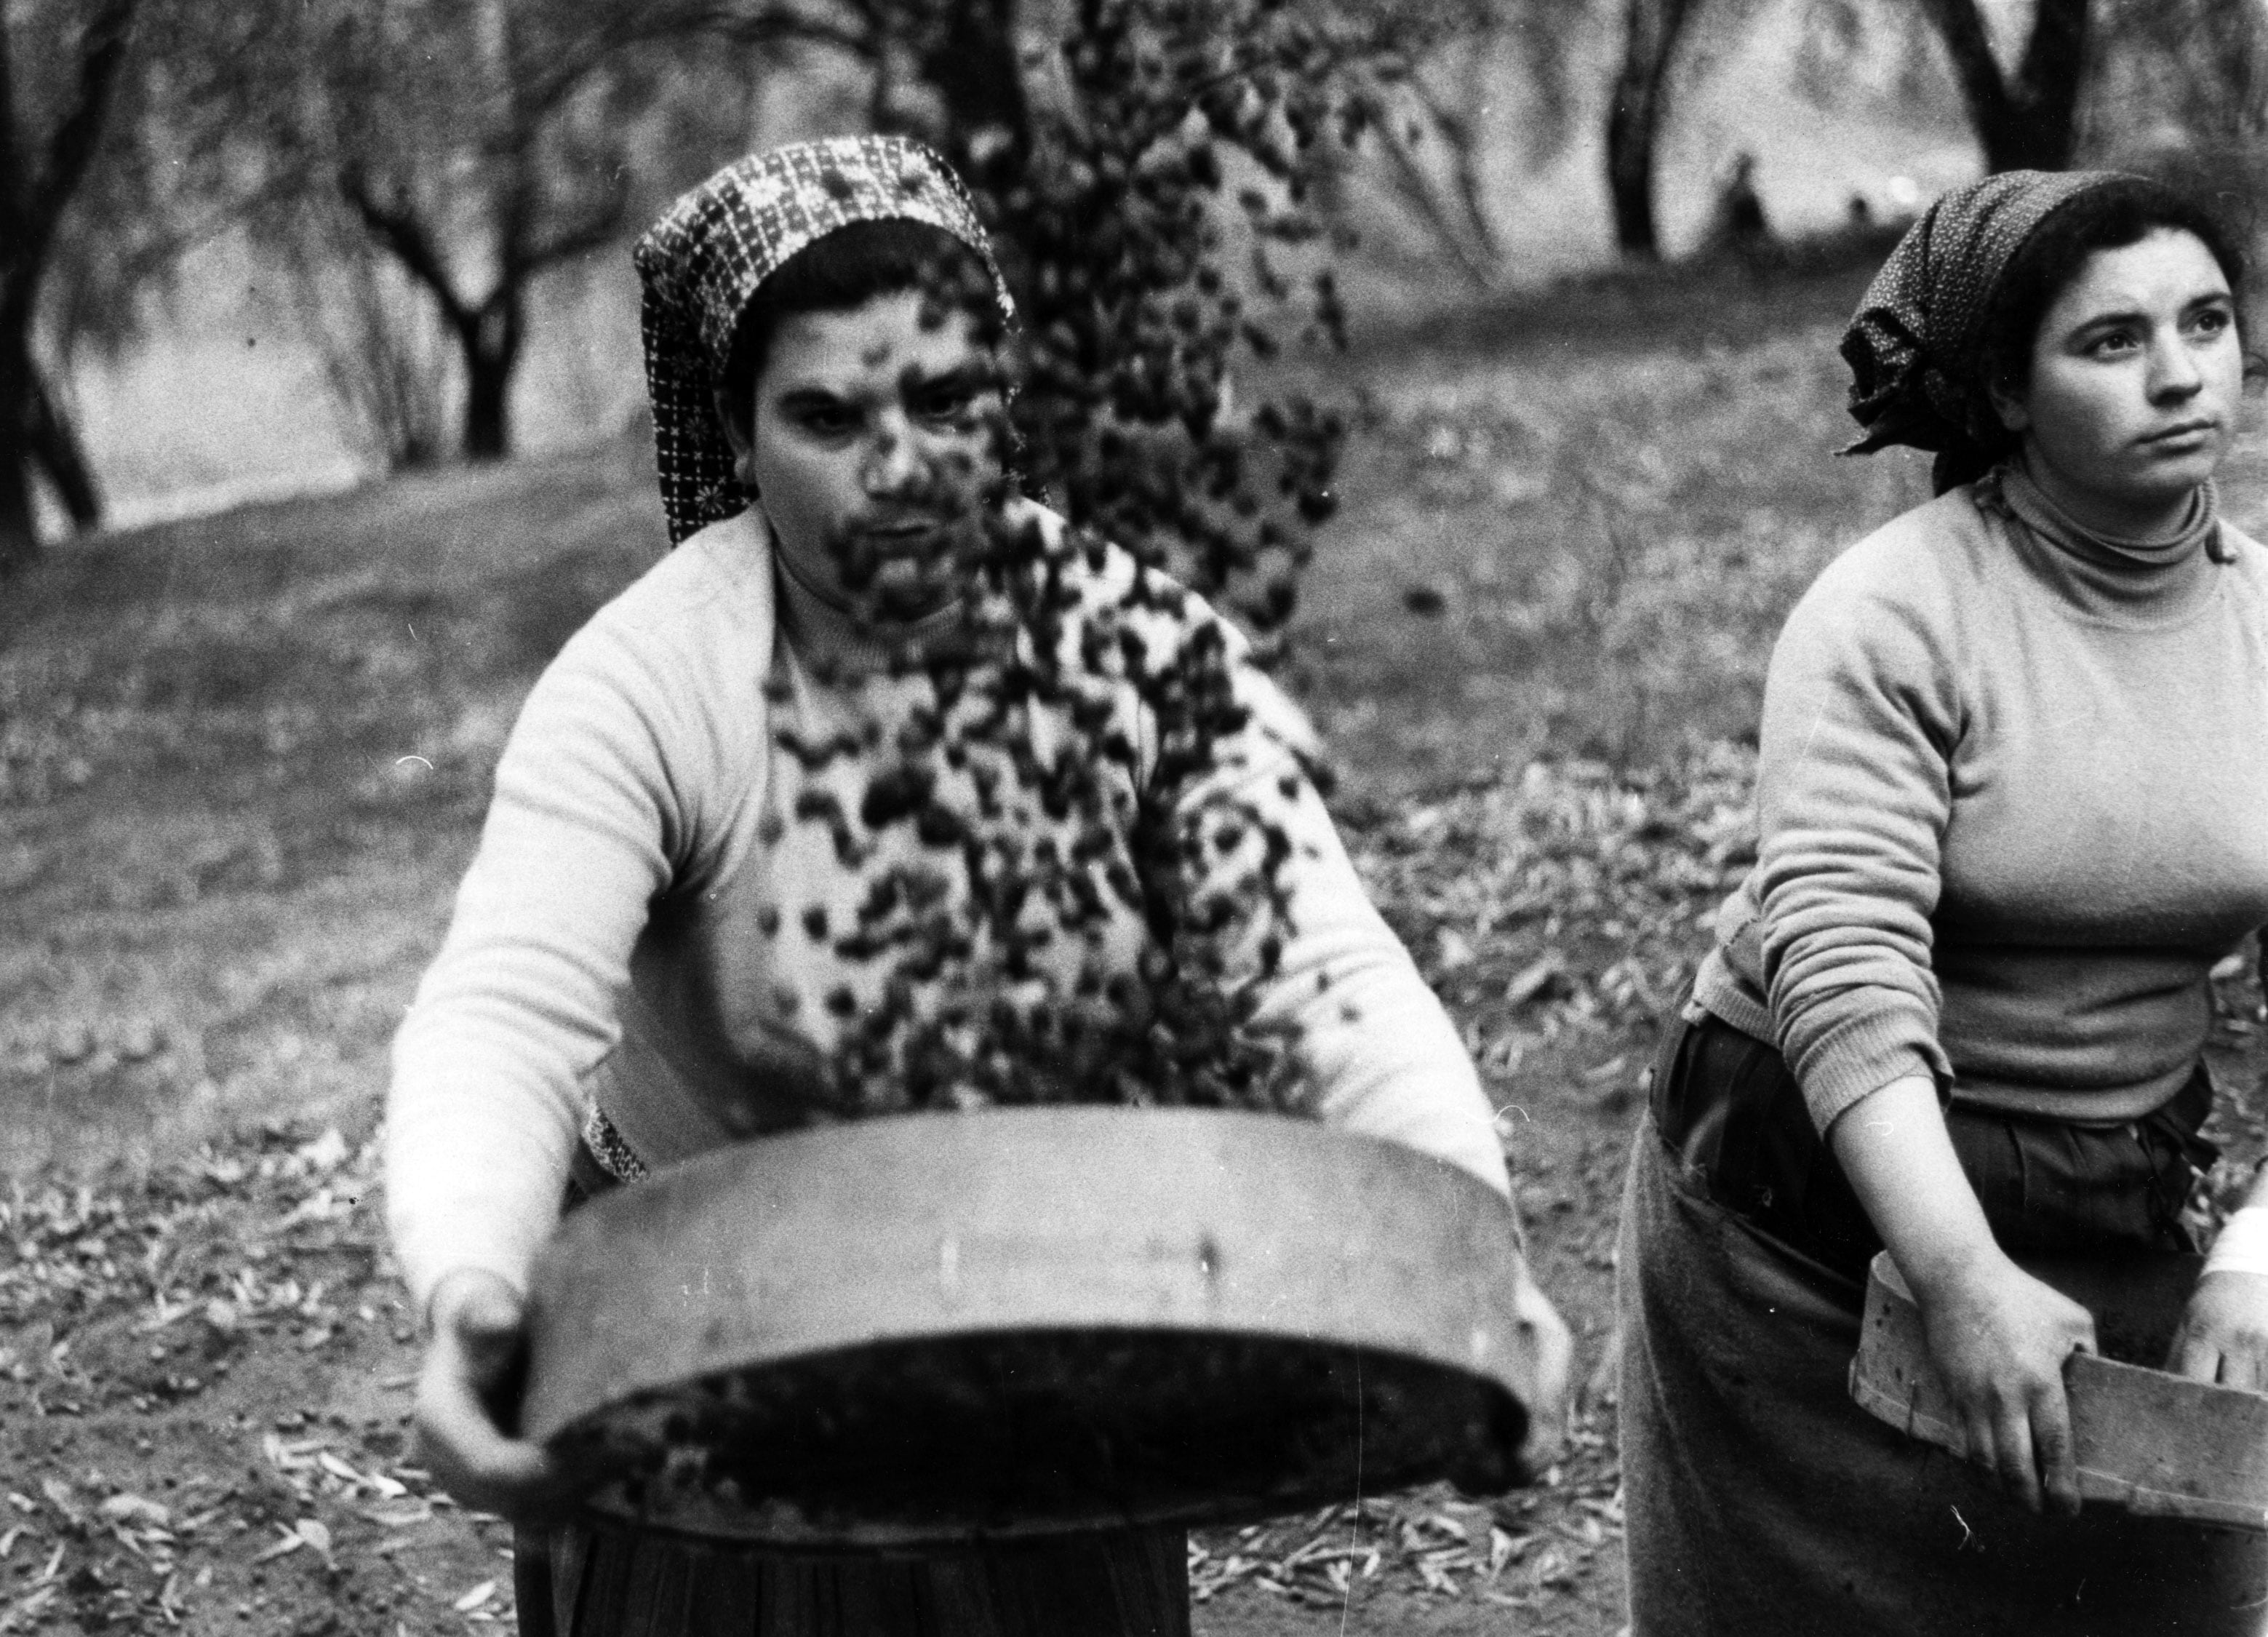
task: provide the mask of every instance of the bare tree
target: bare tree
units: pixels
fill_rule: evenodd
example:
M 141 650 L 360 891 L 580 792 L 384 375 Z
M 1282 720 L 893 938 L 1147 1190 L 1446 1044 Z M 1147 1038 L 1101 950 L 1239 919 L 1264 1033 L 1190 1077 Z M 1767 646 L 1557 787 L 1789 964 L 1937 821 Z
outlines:
M 326 202 L 314 202 L 306 232 L 282 247 L 301 327 L 320 361 L 347 441 L 384 470 L 399 470 L 436 464 L 448 453 L 448 340 L 421 289 L 387 253 L 369 242 L 357 221 Z
M 2013 69 L 2004 69 L 1992 49 L 1991 35 L 1977 0 L 1918 0 L 1944 44 L 1989 173 L 2017 168 L 2060 169 L 2070 164 L 2078 131 L 2078 116 L 2089 56 L 2090 0 L 2035 0 L 2029 35 Z
M 2139 134 L 2126 130 L 2137 111 L 2154 124 L 2167 110 L 2180 110 L 2181 141 L 2205 168 L 2231 172 L 2224 180 L 2257 196 L 2261 149 L 2268 136 L 2268 13 L 2252 0 L 2132 0 L 2107 7 L 2099 19 L 2095 75 L 2088 123 L 2091 141 L 2120 144 Z
M 526 4 L 505 0 L 391 0 L 322 6 L 303 40 L 320 96 L 302 105 L 300 161 L 309 184 L 328 184 L 364 232 L 435 305 L 458 350 L 464 388 L 461 452 L 473 460 L 500 458 L 511 450 L 510 387 L 527 335 L 529 288 L 540 275 L 618 238 L 630 195 L 622 135 L 625 82 L 612 74 L 623 50 L 644 33 L 633 8 Z
M 38 551 L 31 477 L 35 468 L 51 482 L 75 524 L 88 527 L 99 518 L 99 495 L 56 392 L 38 366 L 33 343 L 44 277 L 51 271 L 63 219 L 97 158 L 116 87 L 128 60 L 136 0 L 102 0 L 91 7 L 49 4 L 0 10 L 0 574 L 20 567 Z
M 1681 39 L 1699 0 L 1627 0 L 1624 48 L 1610 98 L 1606 132 L 1606 170 L 1616 247 L 1624 254 L 1646 260 L 1658 260 L 1660 252 L 1653 196 L 1657 148 L 1667 114 L 1673 63 Z
M 1573 104 L 1568 58 L 1575 31 L 1566 26 L 1565 8 L 1535 0 L 1456 0 L 1408 17 L 1401 46 L 1367 77 L 1381 164 L 1373 167 L 1387 197 L 1473 285 L 1486 290 L 1501 278 L 1506 249 L 1485 166 L 1493 136 L 1508 127 L 1520 131 L 1532 157 L 1547 158 L 1565 145 Z

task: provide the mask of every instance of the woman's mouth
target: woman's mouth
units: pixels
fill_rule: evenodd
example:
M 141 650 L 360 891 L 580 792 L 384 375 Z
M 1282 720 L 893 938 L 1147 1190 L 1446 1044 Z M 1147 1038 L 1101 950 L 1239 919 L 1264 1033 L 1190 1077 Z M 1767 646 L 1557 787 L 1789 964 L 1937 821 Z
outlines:
M 933 518 L 909 518 L 865 526 L 858 533 L 872 548 L 887 555 L 900 554 L 924 546 L 935 538 L 941 526 L 940 521 Z
M 2183 422 L 2145 436 L 2139 440 L 2145 446 L 2161 452 L 2180 452 L 2197 447 L 2218 431 L 2218 423 L 2210 419 L 2196 419 Z

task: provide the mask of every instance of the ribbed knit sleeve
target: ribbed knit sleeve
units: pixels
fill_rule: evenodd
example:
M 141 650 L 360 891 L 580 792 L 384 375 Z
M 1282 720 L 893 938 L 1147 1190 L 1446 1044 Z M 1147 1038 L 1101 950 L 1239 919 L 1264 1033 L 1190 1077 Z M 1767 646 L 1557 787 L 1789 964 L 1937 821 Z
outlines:
M 717 744 L 693 696 L 701 683 L 684 652 L 701 649 L 703 616 L 716 622 L 715 599 L 689 596 L 698 557 L 689 546 L 583 628 L 536 682 L 504 750 L 477 854 L 460 889 L 448 933 L 394 1041 L 386 1151 L 389 1225 L 413 1294 L 421 1305 L 444 1274 L 460 1268 L 483 1268 L 519 1287 L 555 1220 L 581 1118 L 581 1080 L 617 1043 L 616 996 L 628 981 L 630 958 L 655 896 L 668 885 L 690 845 L 702 793 L 716 783 Z
M 1962 728 L 1956 611 L 1933 606 L 1933 583 L 1913 574 L 1912 541 L 1886 534 L 1860 545 L 1832 565 L 1793 610 L 1774 652 L 1767 679 L 1757 778 L 1760 843 L 1756 880 L 1763 970 L 1779 1043 L 1821 1131 L 1859 1098 L 1899 1078 L 1926 1073 L 1944 1086 L 1952 1073 L 1938 1038 L 1939 989 L 1932 970 L 1932 915 L 1939 903 L 1940 851 L 1951 807 L 1948 764 Z

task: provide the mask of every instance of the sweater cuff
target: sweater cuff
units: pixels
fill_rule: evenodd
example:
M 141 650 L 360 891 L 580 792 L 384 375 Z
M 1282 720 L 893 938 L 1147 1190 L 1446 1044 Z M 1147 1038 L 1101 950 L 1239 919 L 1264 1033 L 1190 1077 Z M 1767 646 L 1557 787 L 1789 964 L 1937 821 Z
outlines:
M 1900 1079 L 1929 1077 L 1942 1091 L 1952 1080 L 1950 1066 L 1936 1040 L 1931 1020 L 1918 1009 L 1874 1012 L 1833 1025 L 1806 1041 L 1799 1053 L 1783 1036 L 1782 1046 L 1802 1091 L 1815 1126 L 1823 1136 L 1836 1118 L 1861 1098 Z

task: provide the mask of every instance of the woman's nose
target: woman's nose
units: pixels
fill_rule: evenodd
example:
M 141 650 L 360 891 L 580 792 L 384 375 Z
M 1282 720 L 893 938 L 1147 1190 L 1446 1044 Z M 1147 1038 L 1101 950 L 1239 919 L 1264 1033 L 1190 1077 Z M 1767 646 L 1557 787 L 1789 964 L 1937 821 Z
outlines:
M 2154 344 L 2151 350 L 2151 365 L 2146 388 L 2153 402 L 2177 402 L 2197 393 L 2204 380 L 2185 338 L 2177 336 Z
M 866 494 L 876 497 L 897 494 L 915 485 L 922 475 L 925 465 L 912 427 L 898 416 L 884 418 L 876 427 L 862 466 L 861 481 Z

